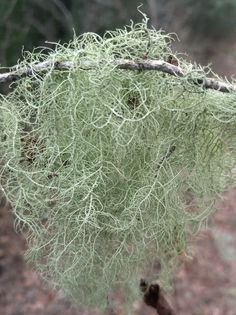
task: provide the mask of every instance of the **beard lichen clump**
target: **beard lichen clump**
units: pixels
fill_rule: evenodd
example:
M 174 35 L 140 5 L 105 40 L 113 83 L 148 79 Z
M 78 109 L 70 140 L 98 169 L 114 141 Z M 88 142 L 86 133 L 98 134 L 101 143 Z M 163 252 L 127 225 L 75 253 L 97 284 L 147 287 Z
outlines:
M 234 93 L 225 94 L 215 91 L 207 91 L 193 83 L 192 77 L 205 76 L 204 70 L 179 58 L 180 65 L 188 75 L 179 78 L 155 71 L 136 71 L 116 69 L 116 59 L 138 60 L 145 58 L 166 60 L 171 53 L 170 38 L 159 31 L 148 29 L 145 22 L 112 32 L 108 32 L 102 37 L 89 32 L 75 39 L 67 45 L 56 45 L 55 51 L 46 54 L 42 51 L 26 55 L 20 66 L 28 66 L 41 61 L 72 61 L 75 66 L 63 71 L 56 71 L 53 67 L 46 73 L 35 72 L 29 77 L 22 78 L 8 96 L 1 99 L 1 157 L 4 162 L 4 185 L 16 216 L 16 227 L 24 230 L 29 246 L 26 256 L 42 277 L 62 290 L 76 302 L 99 306 L 105 304 L 108 292 L 117 285 L 121 285 L 125 296 L 132 298 L 142 272 L 157 258 L 161 264 L 159 279 L 164 279 L 176 264 L 179 256 L 188 250 L 188 234 L 196 232 L 209 215 L 216 193 L 221 191 L 225 183 L 225 175 L 231 167 L 233 157 L 231 145 L 235 139 L 236 102 Z

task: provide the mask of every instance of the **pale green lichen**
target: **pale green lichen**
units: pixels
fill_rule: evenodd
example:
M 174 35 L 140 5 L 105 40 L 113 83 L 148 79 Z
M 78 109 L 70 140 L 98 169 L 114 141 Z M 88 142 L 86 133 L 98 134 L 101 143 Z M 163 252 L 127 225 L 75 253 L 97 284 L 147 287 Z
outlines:
M 148 57 L 164 59 L 171 53 L 169 36 L 152 29 L 147 30 L 146 19 L 142 23 L 108 33 L 101 37 L 90 32 L 74 39 L 67 45 L 56 45 L 55 51 L 48 54 L 41 52 L 27 55 L 21 66 L 44 60 L 71 60 L 79 65 L 67 71 L 49 71 L 21 79 L 14 90 L 0 101 L 1 138 L 0 151 L 5 164 L 2 178 L 17 219 L 16 227 L 24 230 L 29 244 L 26 256 L 33 264 L 42 277 L 48 280 L 78 303 L 100 306 L 106 303 L 106 297 L 110 289 L 119 283 L 124 289 L 124 294 L 132 299 L 134 288 L 138 288 L 139 277 L 151 261 L 160 260 L 163 269 L 158 279 L 163 279 L 172 269 L 181 254 L 188 250 L 188 234 L 196 232 L 209 215 L 216 193 L 221 191 L 225 184 L 225 177 L 233 162 L 233 144 L 236 140 L 236 93 L 225 94 L 215 91 L 207 91 L 193 84 L 189 77 L 205 75 L 203 69 L 192 65 L 179 58 L 180 66 L 190 74 L 181 78 L 154 71 L 134 71 L 117 69 L 114 62 L 116 58 L 140 59 L 148 53 Z M 194 209 L 189 203 L 187 196 L 194 196 Z

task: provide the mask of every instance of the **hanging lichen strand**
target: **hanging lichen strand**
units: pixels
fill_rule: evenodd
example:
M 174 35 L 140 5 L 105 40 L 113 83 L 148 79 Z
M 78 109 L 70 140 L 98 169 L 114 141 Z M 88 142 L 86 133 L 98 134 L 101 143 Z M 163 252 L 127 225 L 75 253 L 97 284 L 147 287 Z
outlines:
M 188 233 L 195 233 L 206 220 L 211 210 L 215 195 L 223 189 L 233 161 L 233 151 L 231 144 L 236 145 L 236 93 L 223 94 L 216 91 L 207 91 L 193 83 L 192 78 L 204 76 L 204 70 L 179 58 L 179 63 L 187 74 L 181 78 L 154 71 L 136 71 L 116 69 L 114 61 L 118 58 L 134 59 L 157 58 L 166 60 L 172 53 L 169 44 L 170 38 L 159 31 L 148 29 L 145 22 L 112 32 L 108 32 L 102 37 L 90 32 L 74 39 L 67 45 L 56 45 L 55 51 L 46 54 L 42 51 L 26 55 L 21 66 L 45 60 L 71 60 L 79 65 L 66 71 L 56 71 L 52 69 L 46 73 L 35 73 L 31 76 L 20 80 L 13 91 L 6 98 L 2 97 L 0 105 L 1 134 L 0 153 L 4 166 L 1 178 L 16 215 L 16 227 L 24 230 L 29 246 L 26 257 L 32 262 L 41 276 L 60 288 L 76 302 L 99 306 L 106 304 L 107 295 L 117 284 L 122 287 L 125 296 L 132 298 L 136 292 L 141 273 L 154 261 L 158 259 L 162 267 L 159 280 L 164 282 L 181 255 L 188 250 Z

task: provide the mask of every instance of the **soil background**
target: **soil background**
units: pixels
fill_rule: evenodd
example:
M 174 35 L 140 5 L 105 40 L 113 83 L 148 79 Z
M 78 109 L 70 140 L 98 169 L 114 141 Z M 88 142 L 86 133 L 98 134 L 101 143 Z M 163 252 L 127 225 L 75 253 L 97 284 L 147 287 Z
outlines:
M 178 315 L 236 315 L 236 213 L 236 189 L 224 194 L 223 198 L 217 204 L 217 210 L 211 218 L 207 230 L 201 232 L 192 242 L 192 257 L 186 260 L 176 271 L 173 275 L 174 290 L 170 297 L 171 302 Z M 31 268 L 25 262 L 23 256 L 26 245 L 23 236 L 18 234 L 14 230 L 14 219 L 9 209 L 0 208 L 0 315 L 95 315 L 100 314 L 96 310 L 73 307 L 70 302 L 63 297 L 62 293 L 54 292 L 44 286 Z M 138 315 L 146 315 L 157 314 L 151 308 L 145 307 L 141 301 L 135 301 L 132 313 Z M 119 303 L 119 294 L 117 292 L 117 310 L 106 314 L 118 315 L 125 314 L 122 310 L 122 302 Z

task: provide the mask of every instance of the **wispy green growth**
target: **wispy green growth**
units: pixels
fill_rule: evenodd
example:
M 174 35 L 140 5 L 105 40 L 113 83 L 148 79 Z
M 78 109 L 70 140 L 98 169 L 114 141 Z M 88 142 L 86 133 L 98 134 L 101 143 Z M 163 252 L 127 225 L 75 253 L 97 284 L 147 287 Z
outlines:
M 106 297 L 109 291 L 118 284 L 124 288 L 124 294 L 131 299 L 138 285 L 140 274 L 158 258 L 163 266 L 158 279 L 164 282 L 181 255 L 188 250 L 188 234 L 197 232 L 210 214 L 215 196 L 223 189 L 233 161 L 236 136 L 236 95 L 232 93 L 226 95 L 215 91 L 206 91 L 192 83 L 190 77 L 204 75 L 203 69 L 192 65 L 179 58 L 180 65 L 190 74 L 182 78 L 171 76 L 155 71 L 132 71 L 115 69 L 114 62 L 116 58 L 142 58 L 148 54 L 148 58 L 166 59 L 171 52 L 169 36 L 159 31 L 147 29 L 146 21 L 114 32 L 107 32 L 102 38 L 91 32 L 74 39 L 66 46 L 56 45 L 55 51 L 45 56 L 43 52 L 28 54 L 22 64 L 48 60 L 75 60 L 79 66 L 67 71 L 52 71 L 21 79 L 12 93 L 0 101 L 1 136 L 0 152 L 4 165 L 4 185 L 17 218 L 16 227 L 23 229 L 29 244 L 26 256 L 34 265 L 41 276 L 60 288 L 77 303 L 101 306 L 106 303 Z M 86 63 L 90 64 L 89 69 L 83 69 Z

